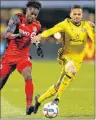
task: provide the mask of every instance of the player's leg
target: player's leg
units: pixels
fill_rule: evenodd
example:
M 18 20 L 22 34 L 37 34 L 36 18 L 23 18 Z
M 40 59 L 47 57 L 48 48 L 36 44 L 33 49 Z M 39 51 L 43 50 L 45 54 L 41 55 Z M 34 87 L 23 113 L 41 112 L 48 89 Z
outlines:
M 64 78 L 65 73 L 63 71 L 59 78 L 56 84 L 52 85 L 48 90 L 41 95 L 37 95 L 35 98 L 34 112 L 36 114 L 41 103 L 41 102 L 50 97 L 54 95 L 58 92 L 58 89 L 61 83 L 63 76 Z M 60 61 L 60 65 L 63 65 L 64 67 L 64 61 Z
M 0 66 L 1 64 L 0 71 L 0 90 L 3 88 L 6 83 L 8 79 L 10 74 L 15 70 L 15 66 L 11 66 L 6 63 L 8 62 L 5 63 L 1 62 Z
M 61 82 L 62 78 L 64 75 L 65 74 L 62 74 L 56 84 L 51 86 L 48 90 L 41 95 L 39 95 L 35 96 L 35 100 L 34 111 L 35 115 L 37 113 L 38 109 L 41 104 L 41 102 L 50 97 L 51 97 L 57 93 L 58 91 L 59 86 Z
M 68 61 L 70 62 L 66 63 L 64 71 L 66 73 L 62 78 L 61 84 L 60 85 L 58 89 L 58 91 L 56 95 L 54 100 L 52 101 L 55 102 L 57 105 L 59 103 L 61 96 L 63 92 L 67 87 L 71 81 L 75 76 L 76 72 L 76 68 L 74 62 L 72 61 Z
M 7 74 L 6 77 L 0 76 L 0 91 L 6 83 L 8 79 L 10 74 Z
M 32 68 L 27 66 L 27 67 L 24 68 L 21 73 L 23 76 L 25 80 L 25 87 L 26 101 L 26 105 L 27 109 L 26 110 L 26 114 L 31 114 L 32 113 L 34 109 L 32 105 L 31 106 L 33 97 L 33 91 L 34 89 L 31 75 Z
M 29 115 L 33 112 L 34 108 L 32 105 L 33 92 L 34 90 L 32 79 L 31 73 L 32 71 L 32 65 L 31 61 L 28 60 L 28 57 L 27 59 L 23 59 L 21 63 L 21 61 L 17 64 L 17 68 L 18 70 L 23 76 L 25 80 L 25 87 L 26 101 L 26 114 Z
M 38 102 L 40 103 L 44 100 L 54 95 L 58 92 L 59 84 L 60 86 L 62 78 L 64 75 L 64 73 L 60 75 L 60 77 L 55 85 L 53 85 L 44 93 L 40 96 L 39 95 Z
M 37 96 L 38 100 L 38 103 L 40 103 L 47 98 L 48 98 L 54 95 L 58 92 L 59 87 L 65 74 L 66 74 L 65 71 L 65 62 L 68 60 L 62 59 L 61 61 L 60 54 L 62 54 L 63 49 L 59 49 L 59 56 L 58 54 L 59 58 L 58 56 L 57 60 L 59 63 L 61 67 L 63 72 L 61 74 L 56 84 L 50 87 L 45 93 L 38 97 Z M 62 66 L 63 66 L 63 67 L 62 68 Z M 35 101 L 36 101 L 36 100 L 35 99 Z

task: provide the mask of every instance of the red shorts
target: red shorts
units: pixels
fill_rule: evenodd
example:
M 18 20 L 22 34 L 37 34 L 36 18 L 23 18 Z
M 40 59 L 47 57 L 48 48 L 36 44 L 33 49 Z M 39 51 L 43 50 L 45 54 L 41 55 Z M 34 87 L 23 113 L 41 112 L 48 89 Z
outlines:
M 27 67 L 32 67 L 32 64 L 29 56 L 22 56 L 24 57 L 18 56 L 12 56 L 4 55 L 6 56 L 2 57 L 2 61 L 0 63 L 0 76 L 3 76 L 4 77 L 11 72 L 13 71 L 11 70 L 15 70 L 13 69 L 17 68 L 17 70 L 21 73 L 24 68 Z

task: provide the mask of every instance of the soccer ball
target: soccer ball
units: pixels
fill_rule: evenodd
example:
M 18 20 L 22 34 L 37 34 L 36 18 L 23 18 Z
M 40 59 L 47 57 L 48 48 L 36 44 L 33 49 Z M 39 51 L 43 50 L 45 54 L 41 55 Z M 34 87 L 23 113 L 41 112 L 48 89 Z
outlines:
M 58 115 L 58 111 L 59 111 L 58 107 L 55 103 L 51 102 L 46 104 L 45 104 L 43 108 L 43 114 L 48 118 L 53 118 L 57 116 Z

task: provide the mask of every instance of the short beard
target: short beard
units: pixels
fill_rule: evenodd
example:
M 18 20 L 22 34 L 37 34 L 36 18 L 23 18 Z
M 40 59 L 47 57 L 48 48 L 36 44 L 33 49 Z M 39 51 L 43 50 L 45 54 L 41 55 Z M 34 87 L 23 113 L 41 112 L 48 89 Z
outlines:
M 77 26 L 80 26 L 81 24 L 81 20 L 80 22 L 76 22 L 72 21 L 73 24 Z
M 30 24 L 34 21 L 31 21 L 31 22 L 27 20 L 27 23 Z

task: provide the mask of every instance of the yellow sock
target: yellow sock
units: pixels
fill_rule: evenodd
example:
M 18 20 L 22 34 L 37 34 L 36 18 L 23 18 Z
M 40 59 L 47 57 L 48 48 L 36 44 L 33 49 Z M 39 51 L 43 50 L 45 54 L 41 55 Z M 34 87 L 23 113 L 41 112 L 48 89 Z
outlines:
M 54 87 L 54 85 L 52 85 L 47 91 L 38 98 L 38 102 L 40 103 L 47 98 L 53 96 L 57 91 Z
M 55 97 L 56 99 L 57 97 L 60 101 L 60 98 L 63 92 L 69 84 L 71 81 L 71 77 L 69 78 L 66 74 L 62 79 L 62 80 L 57 93 Z M 68 75 L 69 75 L 69 74 L 68 73 Z

